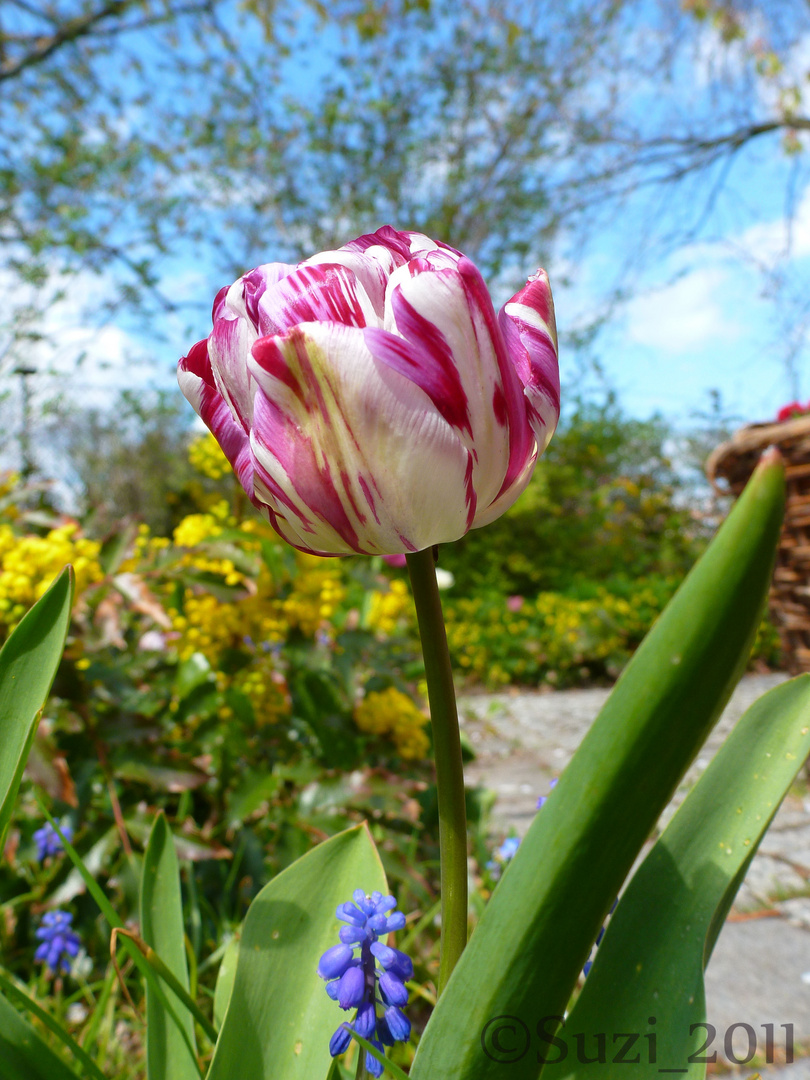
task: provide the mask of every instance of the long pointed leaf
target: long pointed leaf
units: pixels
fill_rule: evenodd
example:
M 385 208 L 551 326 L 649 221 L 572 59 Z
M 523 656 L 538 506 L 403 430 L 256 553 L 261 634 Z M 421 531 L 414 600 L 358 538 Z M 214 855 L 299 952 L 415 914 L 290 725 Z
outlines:
M 0 1080 L 77 1080 L 77 1074 L 66 1065 L 48 1046 L 35 1030 L 4 997 L 0 994 Z
M 42 802 L 38 801 L 40 808 L 47 821 L 53 826 L 58 835 L 65 853 L 81 876 L 89 892 L 112 929 L 123 929 L 123 923 L 95 879 L 85 866 L 79 854 L 61 830 Z M 185 1030 L 177 1013 L 166 996 L 161 978 L 134 942 L 122 934 L 122 944 L 156 996 L 162 1003 L 164 1011 L 170 1016 L 177 1029 L 185 1035 Z M 189 1043 L 189 1057 L 193 1056 L 193 1049 Z
M 706 1063 L 689 1061 L 702 1042 L 706 1017 L 703 973 L 717 936 L 755 852 L 785 794 L 810 751 L 810 674 L 772 689 L 746 712 L 661 836 L 630 883 L 613 918 L 582 993 L 566 1025 L 566 1031 L 586 1034 L 587 1056 L 596 1056 L 593 1032 L 636 1032 L 641 1036 L 633 1053 L 643 1050 L 632 1077 L 659 1077 L 662 1069 L 688 1068 L 687 1080 L 703 1080 Z M 614 1048 L 608 1047 L 608 1064 L 582 1064 L 573 1049 L 557 1067 L 547 1066 L 542 1076 L 602 1080 L 615 1076 Z M 554 1061 L 564 1053 L 560 1046 L 548 1057 Z M 656 1045 L 656 1061 L 650 1060 L 650 1045 Z M 643 1036 L 655 1035 L 654 1044 Z
M 73 591 L 73 575 L 71 567 L 66 567 L 48 590 L 23 618 L 0 650 L 0 853 L 3 847 L 18 789 L 35 734 L 37 725 L 62 655 L 69 622 Z
M 326 1075 L 331 1063 L 327 1044 L 333 1032 L 347 1016 L 328 997 L 316 970 L 321 953 L 337 942 L 338 921 L 335 914 L 337 905 L 350 899 L 354 889 L 387 891 L 384 872 L 367 827 L 363 825 L 345 831 L 314 848 L 275 878 L 254 898 L 244 922 L 234 984 L 207 1080 L 312 1080 Z
M 144 857 L 141 891 L 141 930 L 143 938 L 156 952 L 185 990 L 189 987 L 188 971 L 185 952 L 182 904 L 178 865 L 172 837 L 163 812 L 156 816 Z M 198 1080 L 199 1073 L 195 1059 L 190 1056 L 189 1049 L 196 1046 L 193 1019 L 181 1000 L 167 988 L 166 993 L 185 1032 L 185 1039 L 166 1013 L 160 1000 L 147 983 L 147 1073 L 149 1080 Z
M 27 1011 L 38 1018 L 68 1049 L 84 1069 L 86 1076 L 91 1077 L 95 1080 L 105 1080 L 104 1076 L 87 1053 L 57 1021 L 31 997 L 12 981 L 4 972 L 0 971 L 0 989 L 6 996 L 16 1001 Z M 0 1063 L 0 1077 L 2 1077 L 2 1063 Z
M 459 1080 L 503 1077 L 505 1068 L 480 1043 L 488 1021 L 507 1014 L 533 1026 L 537 1018 L 564 1012 L 579 972 L 609 908 L 652 827 L 720 713 L 745 666 L 767 594 L 784 505 L 784 474 L 778 454 L 763 461 L 724 525 L 636 653 L 548 801 L 534 821 L 486 909 L 427 1026 L 410 1074 L 414 1080 L 451 1076 Z M 536 1054 L 530 1052 L 509 1066 L 509 1080 L 528 1080 L 537 1074 Z

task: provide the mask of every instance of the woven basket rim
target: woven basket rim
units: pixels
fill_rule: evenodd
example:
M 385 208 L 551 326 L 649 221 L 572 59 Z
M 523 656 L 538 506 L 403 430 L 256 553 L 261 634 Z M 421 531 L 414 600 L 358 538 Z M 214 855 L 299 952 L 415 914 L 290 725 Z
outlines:
M 810 414 L 780 422 L 762 422 L 747 425 L 736 432 L 730 439 L 716 447 L 708 457 L 705 466 L 706 475 L 715 489 L 725 493 L 717 484 L 718 475 L 722 477 L 740 459 L 748 455 L 758 455 L 772 445 L 779 446 L 795 438 L 810 434 Z

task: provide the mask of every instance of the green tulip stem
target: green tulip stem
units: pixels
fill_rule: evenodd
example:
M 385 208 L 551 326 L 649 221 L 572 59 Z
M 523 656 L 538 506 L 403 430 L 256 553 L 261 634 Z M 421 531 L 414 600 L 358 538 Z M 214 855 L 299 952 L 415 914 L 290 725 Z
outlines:
M 355 1080 L 371 1080 L 368 1072 L 365 1066 L 366 1053 L 363 1048 L 358 1045 L 358 1061 L 355 1076 Z
M 406 556 L 411 580 L 423 653 L 431 718 L 438 801 L 441 872 L 441 948 L 438 989 L 440 995 L 466 945 L 468 905 L 467 894 L 467 839 L 465 794 L 458 717 L 451 665 L 432 548 Z

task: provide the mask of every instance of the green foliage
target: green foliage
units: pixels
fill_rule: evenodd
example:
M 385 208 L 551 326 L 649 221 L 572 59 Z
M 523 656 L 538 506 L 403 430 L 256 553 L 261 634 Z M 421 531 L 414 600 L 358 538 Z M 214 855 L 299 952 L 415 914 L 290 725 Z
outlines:
M 376 889 L 385 895 L 388 890 L 385 875 L 368 829 L 361 825 L 331 838 L 314 849 L 266 885 L 252 903 L 245 922 L 230 1000 L 209 1074 L 210 1080 L 240 1080 L 247 1075 L 256 1080 L 274 1080 L 279 1074 L 279 1062 L 284 1062 L 284 1080 L 308 1080 L 326 1076 L 330 1063 L 328 1040 L 344 1018 L 315 974 L 321 954 L 336 943 L 339 924 L 334 912 L 359 886 L 369 894 Z
M 671 432 L 661 419 L 641 421 L 627 417 L 610 396 L 602 405 L 578 400 L 537 465 L 530 486 L 510 511 L 487 528 L 470 532 L 456 544 L 442 549 L 440 565 L 454 573 L 460 594 L 493 592 L 530 597 L 545 591 L 568 592 L 586 580 L 610 587 L 611 581 L 683 575 L 703 547 L 704 538 L 687 505 L 681 482 L 665 448 Z
M 554 687 L 616 678 L 676 589 L 678 578 L 641 578 L 633 582 L 610 581 L 611 588 L 581 581 L 575 595 L 545 592 L 533 598 L 489 594 L 468 599 L 449 600 L 445 607 L 449 647 L 460 672 L 490 689 L 517 683 L 532 686 L 544 683 Z M 772 645 L 771 639 L 763 639 L 763 650 Z
M 18 625 L 0 652 L 0 852 L 2 850 L 22 776 L 30 752 L 36 729 L 61 657 L 68 628 L 73 592 L 73 574 L 66 567 L 58 579 Z
M 489 903 L 425 1030 L 411 1074 L 414 1079 L 447 1075 L 474 1080 L 502 1075 L 502 1066 L 483 1051 L 479 1037 L 492 1017 L 540 1017 L 563 1014 L 600 926 L 651 829 L 715 722 L 745 667 L 769 587 L 784 506 L 784 472 L 780 461 L 762 464 L 726 522 L 628 666 L 540 814 L 535 819 Z M 509 1065 L 513 1077 L 535 1080 L 538 1065 L 532 1053 Z
M 77 1080 L 77 1074 L 65 1065 L 30 1024 L 22 1018 L 4 998 L 0 995 L 0 1052 L 2 1056 L 2 1080 Z
M 187 992 L 189 986 L 184 936 L 183 911 L 178 868 L 173 839 L 164 814 L 160 813 L 156 818 L 146 849 L 142 869 L 140 916 L 141 931 L 144 941 L 154 950 Z M 168 992 L 174 1011 L 185 1029 L 183 1038 L 151 988 L 147 987 L 146 1001 L 147 1031 L 147 1080 L 198 1080 L 197 1062 L 186 1047 L 195 1048 L 193 1019 L 179 999 Z
M 686 1064 L 699 1048 L 707 1015 L 703 974 L 731 904 L 759 844 L 795 776 L 810 753 L 810 676 L 805 675 L 767 693 L 747 711 L 654 846 L 622 897 L 583 990 L 567 1022 L 568 1030 L 586 1032 L 628 1030 L 642 1035 L 657 1032 L 657 1064 L 644 1055 L 635 1075 L 646 1077 L 660 1076 L 660 1063 Z M 574 1055 L 568 1053 L 568 1060 L 543 1071 L 546 1077 L 608 1078 L 615 1074 L 611 1066 L 574 1064 Z M 706 1065 L 692 1062 L 687 1075 L 694 1080 L 703 1080 Z M 655 1029 L 648 1023 L 651 1010 L 659 1021 Z

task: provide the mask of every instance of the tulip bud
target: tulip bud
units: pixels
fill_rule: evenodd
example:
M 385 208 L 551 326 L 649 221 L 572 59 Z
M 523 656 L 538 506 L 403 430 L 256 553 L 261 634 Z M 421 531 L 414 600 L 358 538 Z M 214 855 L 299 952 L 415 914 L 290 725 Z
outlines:
M 296 266 L 275 263 L 256 268 L 216 296 L 211 335 L 194 346 L 178 366 L 180 387 L 217 439 L 250 499 L 288 543 L 313 554 L 405 554 L 458 538 L 504 513 L 526 487 L 538 456 L 551 438 L 559 415 L 559 382 L 553 305 L 546 275 L 539 270 L 496 316 L 479 270 L 462 254 L 423 235 L 384 227 L 335 251 L 321 253 Z

